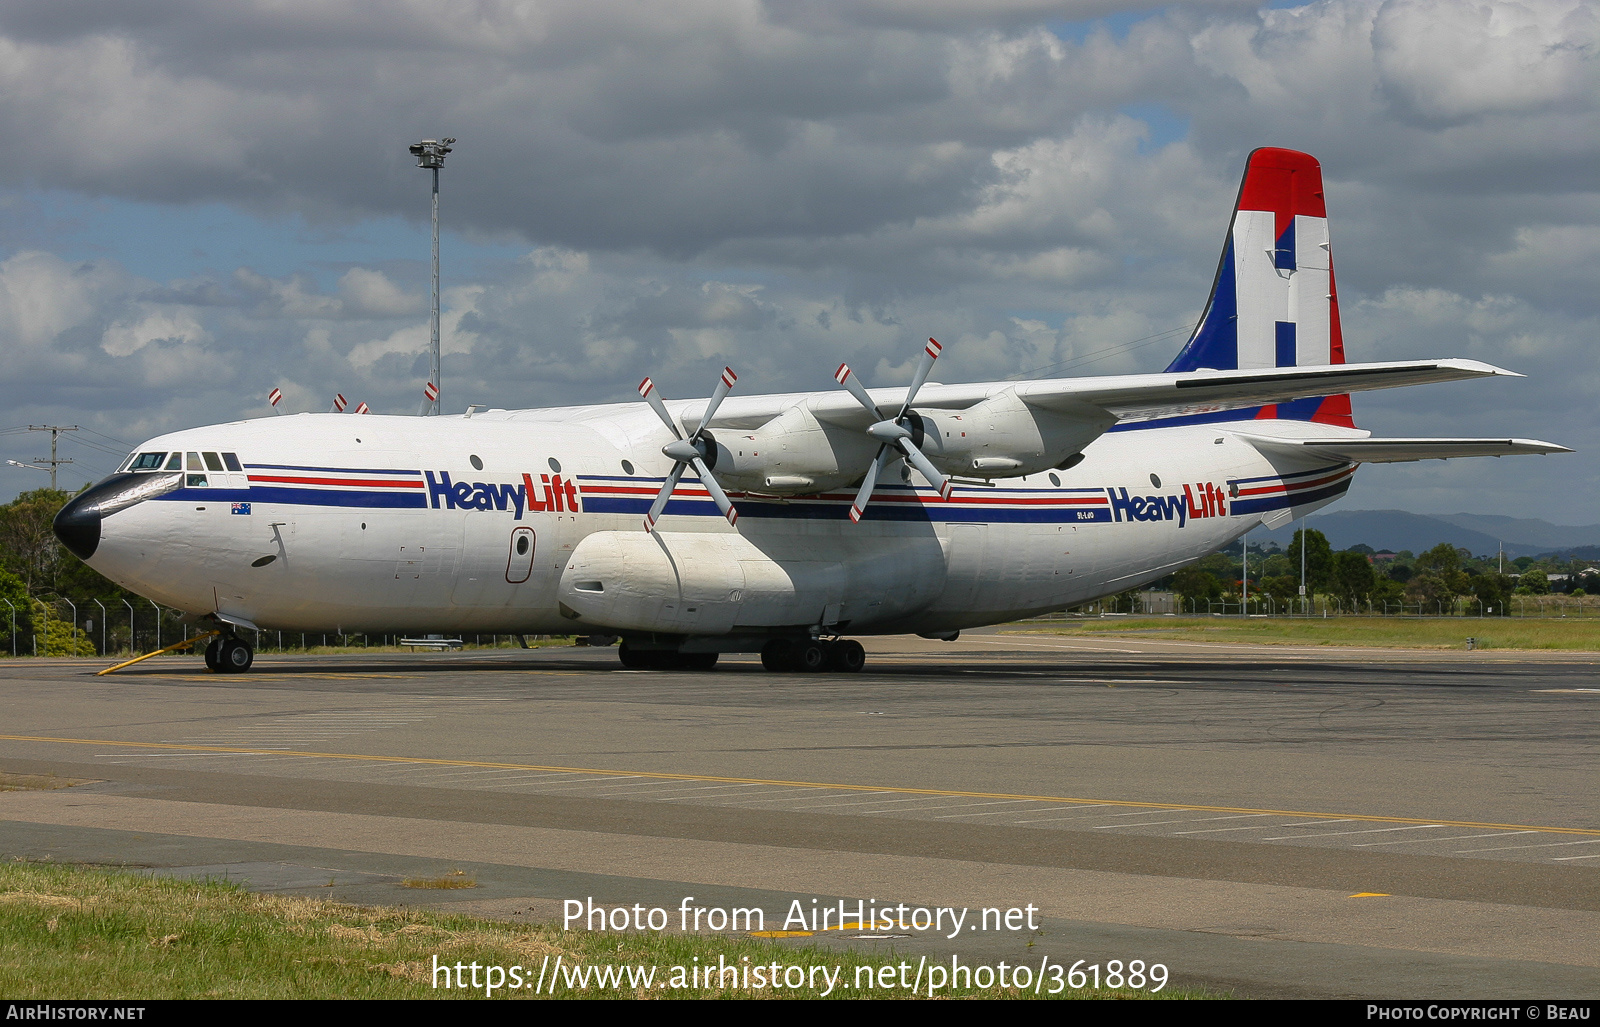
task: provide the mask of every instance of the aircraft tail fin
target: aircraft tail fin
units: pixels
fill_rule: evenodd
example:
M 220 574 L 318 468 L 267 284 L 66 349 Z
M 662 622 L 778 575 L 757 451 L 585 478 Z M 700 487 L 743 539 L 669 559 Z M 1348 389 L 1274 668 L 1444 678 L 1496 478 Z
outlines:
M 1223 370 L 1342 364 L 1345 358 L 1333 273 L 1320 163 L 1306 153 L 1263 147 L 1249 157 L 1211 293 L 1199 326 L 1167 371 Z M 1303 420 L 1354 428 L 1348 395 L 1336 395 L 1230 412 L 1218 419 L 1235 421 L 1253 418 Z

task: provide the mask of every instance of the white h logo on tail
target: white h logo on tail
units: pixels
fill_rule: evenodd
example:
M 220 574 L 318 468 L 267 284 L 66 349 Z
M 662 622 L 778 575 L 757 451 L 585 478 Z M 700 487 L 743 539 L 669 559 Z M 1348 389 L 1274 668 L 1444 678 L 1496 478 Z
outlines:
M 1331 363 L 1331 299 L 1327 218 L 1295 214 L 1282 238 L 1275 235 L 1276 214 L 1272 211 L 1238 210 L 1234 221 L 1232 235 L 1236 292 L 1238 367 L 1242 369 Z

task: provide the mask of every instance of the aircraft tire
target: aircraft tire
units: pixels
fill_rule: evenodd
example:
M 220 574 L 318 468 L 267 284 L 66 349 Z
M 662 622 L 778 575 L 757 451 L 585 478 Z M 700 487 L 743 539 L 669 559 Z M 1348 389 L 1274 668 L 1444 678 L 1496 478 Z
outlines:
M 689 671 L 709 671 L 713 669 L 718 661 L 719 654 L 715 652 L 707 653 L 680 653 L 672 654 L 675 658 L 673 665 L 677 669 Z
M 804 672 L 816 672 L 824 669 L 828 663 L 828 652 L 820 642 L 810 641 L 801 644 L 794 648 L 794 669 Z
M 828 670 L 851 673 L 858 672 L 863 668 L 866 657 L 864 649 L 859 642 L 847 638 L 833 643 L 828 652 Z
M 789 639 L 773 639 L 765 643 L 761 651 L 761 660 L 764 668 L 771 672 L 787 672 L 798 669 L 794 661 L 794 645 Z
M 655 654 L 633 648 L 625 639 L 618 648 L 619 660 L 626 669 L 651 669 L 650 657 Z
M 238 638 L 226 638 L 219 649 L 218 658 L 219 670 L 224 673 L 242 673 L 248 671 L 253 664 L 253 649 L 247 642 Z
M 224 641 L 222 637 L 213 637 L 204 650 L 204 658 L 205 664 L 211 671 L 219 673 L 224 672 L 220 659 L 220 651 Z

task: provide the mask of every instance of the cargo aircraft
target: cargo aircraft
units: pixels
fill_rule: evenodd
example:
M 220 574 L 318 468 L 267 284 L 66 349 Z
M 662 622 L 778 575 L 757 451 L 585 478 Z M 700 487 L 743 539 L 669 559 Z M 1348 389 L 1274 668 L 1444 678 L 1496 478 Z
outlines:
M 639 403 L 477 412 L 446 418 L 306 414 L 239 421 L 161 435 L 138 448 L 116 472 L 70 501 L 54 522 L 63 544 L 115 582 L 221 630 L 206 655 L 215 671 L 247 671 L 254 653 L 240 629 L 588 634 L 618 637 L 625 667 L 709 670 L 722 652 L 758 652 L 768 670 L 860 670 L 866 654 L 851 636 L 902 633 L 953 639 L 960 630 L 1069 607 L 1148 582 L 1216 551 L 1259 524 L 1274 528 L 1343 496 L 1359 463 L 1569 451 L 1557 445 L 1524 439 L 1374 438 L 1352 421 L 1351 392 L 1513 374 L 1465 358 L 1346 363 L 1319 163 L 1302 152 L 1261 148 L 1250 155 L 1205 312 L 1185 346 L 1164 373 L 950 385 L 928 381 L 941 346 L 930 339 L 908 387 L 868 389 L 847 365 L 836 370 L 837 389 L 779 395 L 731 396 L 736 376 L 726 369 L 709 399 L 667 402 L 646 378 Z

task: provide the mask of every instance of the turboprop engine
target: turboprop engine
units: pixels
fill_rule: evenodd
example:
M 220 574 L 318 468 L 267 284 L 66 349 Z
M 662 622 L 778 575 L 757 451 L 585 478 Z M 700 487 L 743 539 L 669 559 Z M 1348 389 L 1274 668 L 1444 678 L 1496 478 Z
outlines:
M 949 475 L 990 479 L 1021 476 L 1059 467 L 1115 424 L 1115 417 L 1102 409 L 1086 406 L 1080 410 L 1059 412 L 1029 405 L 1010 389 L 960 412 L 920 411 L 913 415 L 920 424 L 915 442 L 935 467 Z
M 1083 404 L 1051 409 L 1029 404 L 1010 388 L 964 410 L 914 409 L 910 406 L 941 348 L 931 339 L 898 414 L 885 415 L 844 364 L 835 376 L 876 421 L 863 429 L 820 419 L 806 406 L 797 404 L 751 433 L 710 438 L 705 462 L 725 485 L 737 491 L 783 496 L 812 494 L 860 483 L 852 518 L 858 520 L 878 480 L 894 460 L 903 460 L 947 498 L 950 486 L 947 476 L 987 479 L 1015 477 L 1062 467 L 1117 420 L 1105 409 Z
M 793 406 L 752 433 L 737 435 L 725 432 L 716 442 L 715 459 L 710 462 L 721 481 L 734 490 L 784 496 L 809 494 L 841 487 L 860 478 L 862 466 L 870 462 L 880 443 L 862 433 L 820 422 L 807 408 Z

